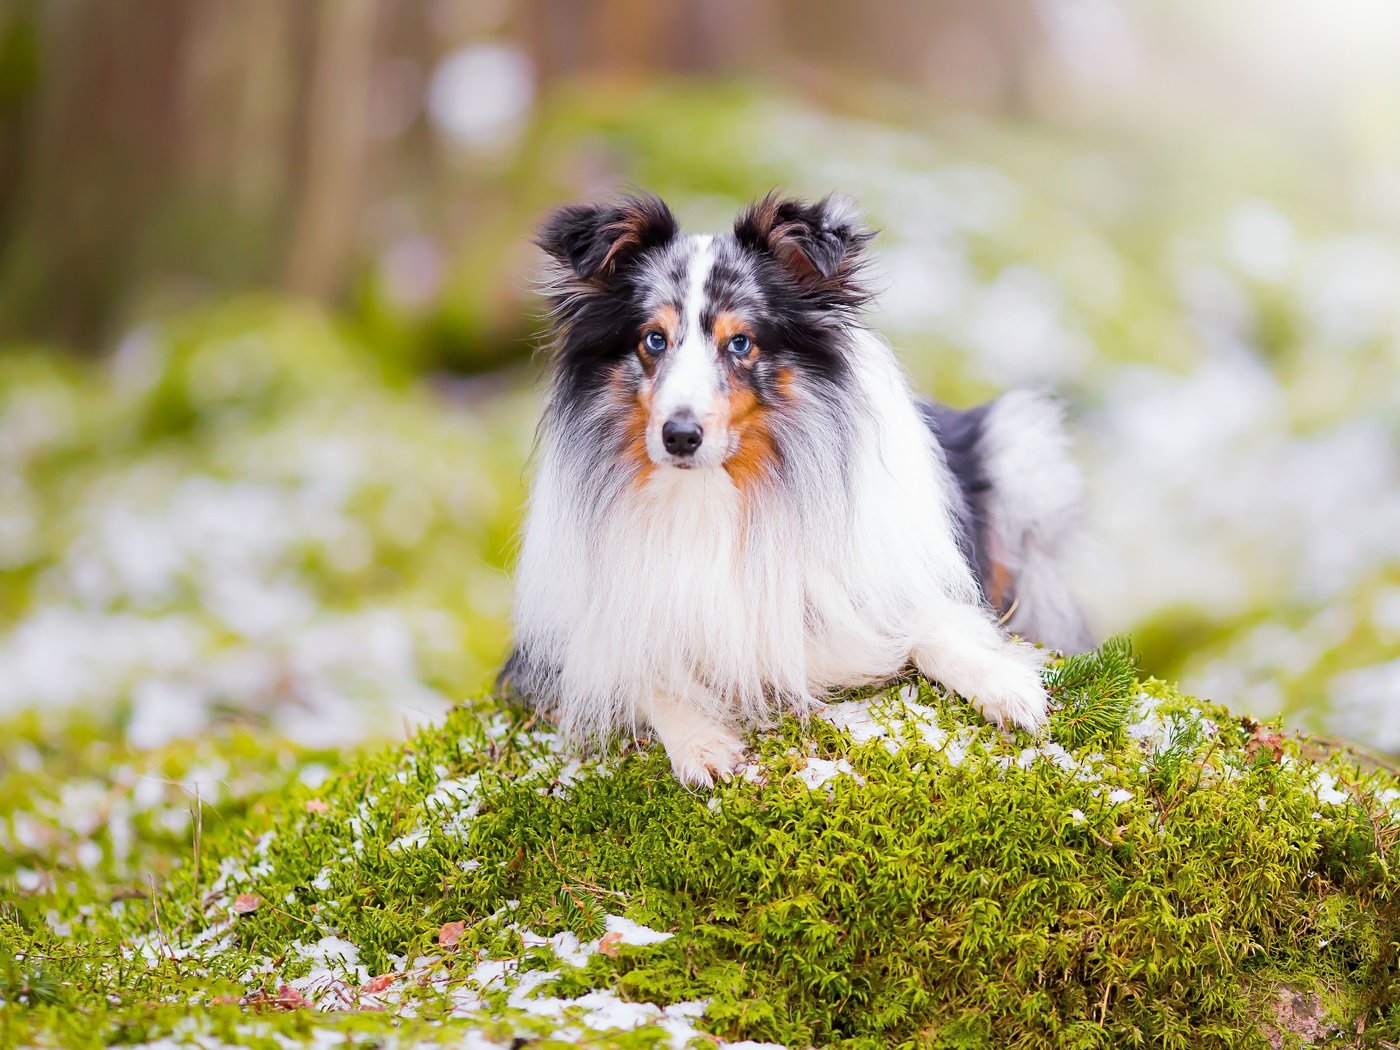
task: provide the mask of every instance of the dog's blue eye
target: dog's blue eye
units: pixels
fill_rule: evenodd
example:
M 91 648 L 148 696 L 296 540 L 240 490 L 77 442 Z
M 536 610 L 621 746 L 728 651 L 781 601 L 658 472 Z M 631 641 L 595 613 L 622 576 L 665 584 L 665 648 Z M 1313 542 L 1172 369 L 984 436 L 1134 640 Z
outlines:
M 728 346 L 729 351 L 737 355 L 742 355 L 747 353 L 751 346 L 751 342 L 748 336 L 741 334 L 733 336 L 729 341 Z
M 644 344 L 649 351 L 656 353 L 664 351 L 667 345 L 667 340 L 663 333 L 655 330 L 651 330 L 644 335 Z

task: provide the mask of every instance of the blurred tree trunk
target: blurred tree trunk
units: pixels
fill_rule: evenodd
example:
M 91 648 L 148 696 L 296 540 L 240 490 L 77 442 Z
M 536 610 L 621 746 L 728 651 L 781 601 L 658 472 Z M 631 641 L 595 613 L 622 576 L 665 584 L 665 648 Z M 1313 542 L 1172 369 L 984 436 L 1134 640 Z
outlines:
M 12 145 L 0 170 L 0 220 L 12 217 L 0 243 L 0 339 L 41 337 L 93 349 L 151 306 L 174 306 L 216 288 L 277 284 L 320 295 L 336 293 L 345 277 L 359 214 L 375 19 L 383 0 L 144 0 L 138 5 L 91 0 L 46 0 L 30 9 L 37 39 L 37 75 L 21 112 L 0 123 L 0 144 Z
M 498 36 L 528 52 L 543 85 L 588 76 L 621 76 L 640 86 L 657 77 L 734 75 L 795 86 L 840 107 L 850 86 L 889 82 L 922 85 L 929 96 L 987 108 L 1017 109 L 1025 103 L 1024 73 L 1043 37 L 1034 0 L 875 0 L 859 5 L 829 0 L 439 0 L 417 3 L 363 0 L 0 0 L 0 339 L 45 338 L 93 350 L 133 322 L 228 290 L 277 286 L 320 297 L 337 296 L 372 243 L 431 229 L 464 238 L 464 223 L 436 223 L 433 212 L 496 217 L 513 190 L 490 163 L 481 168 L 477 199 L 462 203 L 462 159 L 450 157 L 417 114 L 435 63 L 475 41 Z M 376 135 L 377 74 L 409 68 L 408 127 Z
M 29 132 L 33 117 L 33 104 L 38 72 L 38 16 L 33 1 L 17 0 L 7 8 L 0 8 L 0 245 L 4 245 L 17 218 L 16 200 L 21 170 L 22 146 Z
M 292 290 L 321 297 L 335 292 L 341 286 L 354 244 L 363 170 L 367 157 L 366 135 L 376 9 L 370 0 L 323 0 L 317 11 L 309 88 L 303 113 L 297 219 L 288 255 L 286 282 Z
M 842 0 L 672 0 L 661 5 L 650 0 L 600 0 L 585 5 L 574 0 L 525 0 L 522 37 L 545 81 L 580 73 L 648 75 L 739 73 L 765 81 L 794 76 L 807 87 L 821 88 L 826 80 L 839 92 L 842 77 L 938 87 L 941 98 L 981 107 L 1018 111 L 1025 107 L 1024 71 L 1043 43 L 1043 28 L 1034 0 L 871 0 L 858 4 Z
M 175 131 L 179 122 L 179 98 L 172 76 L 185 27 L 186 6 L 175 0 L 150 0 L 139 19 L 122 5 L 52 0 L 39 7 L 38 84 L 20 151 L 15 200 L 17 220 L 0 267 L 0 333 L 37 332 L 67 340 L 81 340 L 91 334 L 120 287 L 121 274 L 130 264 L 140 229 L 148 221 L 155 194 L 163 191 L 171 175 Z

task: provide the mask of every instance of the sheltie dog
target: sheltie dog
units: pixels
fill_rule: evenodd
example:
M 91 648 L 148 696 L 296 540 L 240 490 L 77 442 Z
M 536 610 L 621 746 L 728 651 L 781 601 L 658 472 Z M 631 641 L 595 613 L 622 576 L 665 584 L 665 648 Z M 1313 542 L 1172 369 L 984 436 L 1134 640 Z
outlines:
M 575 739 L 653 732 L 682 782 L 703 787 L 732 772 L 743 756 L 742 732 L 786 711 L 802 714 L 830 690 L 891 679 L 910 666 L 971 700 L 993 723 L 1039 730 L 1048 718 L 1040 650 L 1001 631 L 1067 651 L 1088 646 L 1086 627 L 1064 579 L 1063 556 L 1077 532 L 1082 486 L 1054 403 L 1019 391 L 965 412 L 914 397 L 892 350 L 862 319 L 870 294 L 862 276 L 871 233 L 848 200 L 831 197 L 812 203 L 771 194 L 744 211 L 724 235 L 683 235 L 665 202 L 649 195 L 563 207 L 545 220 L 536 241 L 551 260 L 545 286 L 552 328 L 549 389 L 516 576 L 515 638 L 501 681 L 545 710 Z

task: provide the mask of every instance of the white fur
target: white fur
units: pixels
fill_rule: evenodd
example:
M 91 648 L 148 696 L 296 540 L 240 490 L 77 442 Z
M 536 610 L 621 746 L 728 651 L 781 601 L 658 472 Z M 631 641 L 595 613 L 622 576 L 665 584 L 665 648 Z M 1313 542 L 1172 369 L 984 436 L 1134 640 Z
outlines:
M 717 468 L 723 463 L 729 443 L 723 415 L 719 410 L 722 402 L 722 378 L 718 354 L 701 321 L 701 313 L 705 304 L 704 287 L 715 260 L 712 237 L 695 237 L 695 249 L 689 263 L 688 313 L 682 320 L 677 344 L 666 351 L 667 363 L 653 391 L 653 403 L 646 435 L 648 453 L 654 463 L 674 465 L 677 460 L 663 448 L 662 428 L 665 422 L 678 414 L 687 413 L 700 422 L 703 432 L 702 444 L 686 462 L 688 468 Z
M 1075 653 L 1092 646 L 1092 639 L 1079 607 L 1065 582 L 1072 574 L 1065 565 L 1084 555 L 1078 546 L 1085 484 L 1071 452 L 1060 406 L 1052 398 L 1020 389 L 999 397 L 990 407 L 981 435 L 985 469 L 990 485 L 987 511 L 994 557 L 1016 576 L 1016 606 L 1007 620 L 1011 631 L 1038 639 L 1053 648 Z
M 818 451 L 786 462 L 793 481 L 746 500 L 722 468 L 655 467 L 643 484 L 618 487 L 611 498 L 586 505 L 578 496 L 580 463 L 570 457 L 570 435 L 545 428 L 517 576 L 516 644 L 555 671 L 553 704 L 564 730 L 577 735 L 604 735 L 649 724 L 664 744 L 680 779 L 698 785 L 730 772 L 740 756 L 735 729 L 765 722 L 783 708 L 800 712 L 830 689 L 892 678 L 912 661 L 927 674 L 975 701 L 989 720 L 1038 729 L 1045 721 L 1046 702 L 1036 650 L 1004 638 L 980 603 L 978 587 L 957 545 L 950 503 L 952 484 L 890 348 L 869 331 L 856 330 L 854 396 L 861 407 L 842 434 L 820 404 L 800 405 L 804 444 Z M 841 482 L 842 447 L 848 452 L 848 482 Z

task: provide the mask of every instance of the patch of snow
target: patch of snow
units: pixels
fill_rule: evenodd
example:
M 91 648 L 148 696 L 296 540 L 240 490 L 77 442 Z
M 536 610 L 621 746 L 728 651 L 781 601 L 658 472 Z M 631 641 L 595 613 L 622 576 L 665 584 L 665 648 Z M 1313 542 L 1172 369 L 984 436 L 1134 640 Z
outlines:
M 1347 805 L 1353 800 L 1350 793 L 1339 786 L 1334 774 L 1327 770 L 1320 770 L 1314 778 L 1313 783 L 1314 789 L 1319 801 L 1325 804 L 1335 806 Z
M 829 704 L 819 710 L 819 716 L 846 731 L 857 745 L 873 739 L 888 739 L 892 736 L 889 726 L 875 715 L 870 701 L 849 701 L 837 704 Z
M 831 760 L 809 757 L 804 765 L 796 774 L 797 778 L 803 782 L 808 788 L 814 790 L 821 787 L 829 788 L 837 776 L 844 775 L 849 776 L 862 786 L 866 782 L 853 769 L 846 758 Z
M 618 934 L 623 944 L 643 946 L 662 942 L 673 937 L 672 933 L 654 930 L 624 917 L 608 914 L 605 920 L 606 932 Z
M 355 985 L 363 984 L 369 977 L 367 969 L 359 963 L 359 949 L 355 944 L 338 936 L 327 935 L 310 946 L 295 941 L 289 948 L 289 954 L 312 963 L 312 969 L 306 976 L 289 981 L 290 985 L 313 999 L 333 986 L 348 981 Z M 322 1008 L 332 1008 L 331 1002 L 326 1001 Z
M 427 843 L 430 833 L 428 829 L 419 827 L 399 837 L 387 845 L 388 851 L 403 851 L 416 849 Z

